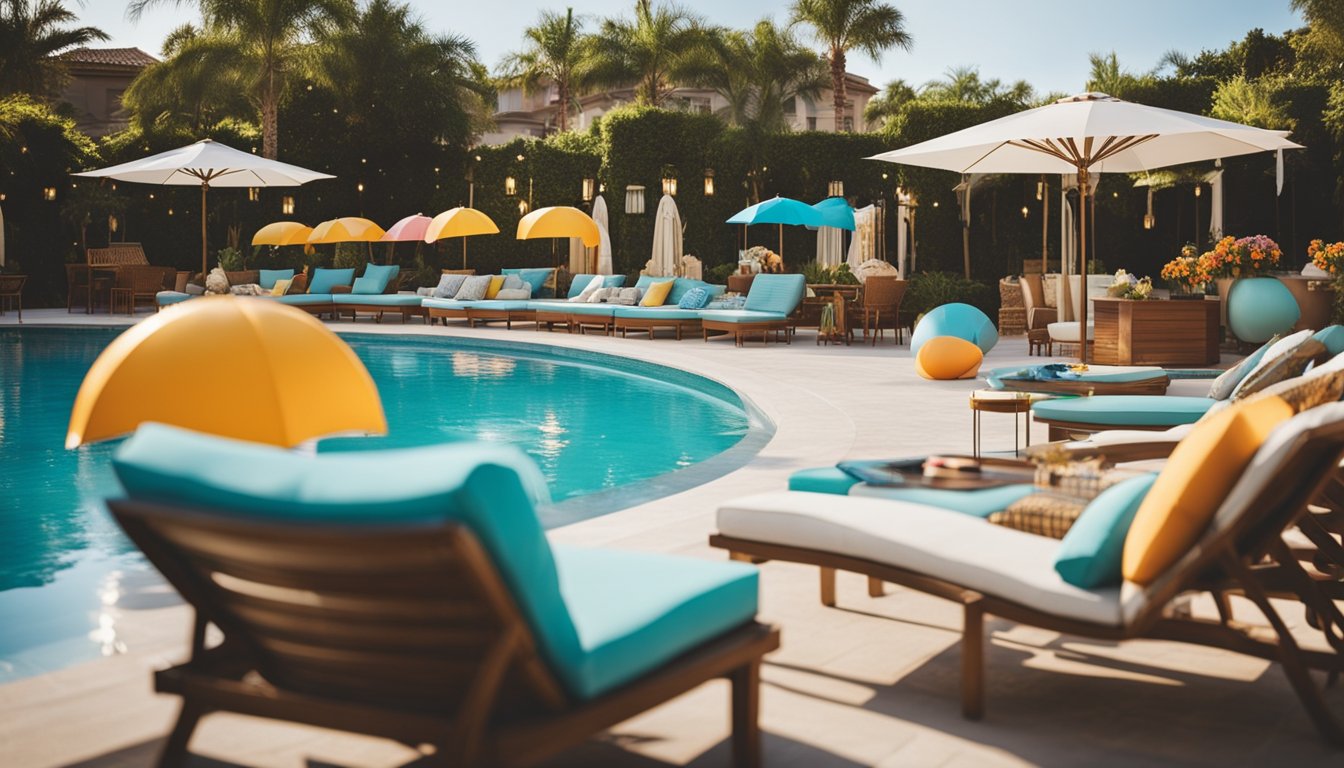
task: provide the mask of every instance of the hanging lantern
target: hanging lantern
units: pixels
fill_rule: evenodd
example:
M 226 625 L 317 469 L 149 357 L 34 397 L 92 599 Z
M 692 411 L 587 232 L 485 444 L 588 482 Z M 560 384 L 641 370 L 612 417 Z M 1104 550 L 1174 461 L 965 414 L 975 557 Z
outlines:
M 1027 219 L 1029 216 L 1029 210 L 1028 206 L 1024 205 L 1021 209 L 1022 218 Z
M 715 193 L 714 178 L 714 170 L 711 168 L 706 168 L 704 171 L 703 185 L 704 195 L 711 198 Z
M 828 197 L 844 197 L 844 185 L 842 180 L 833 180 L 828 183 Z
M 625 203 L 625 212 L 628 214 L 637 215 L 645 213 L 645 187 L 641 185 L 628 185 L 626 188 Z
M 292 215 L 295 211 L 295 201 L 293 196 L 289 195 L 283 195 L 281 202 L 282 215 Z
M 528 214 L 529 207 L 528 202 L 524 199 L 519 199 L 518 205 L 518 209 L 520 216 Z
M 582 201 L 587 202 L 592 201 L 594 197 L 595 183 L 595 179 L 591 178 L 584 178 L 582 181 Z
M 1143 219 L 1143 226 L 1145 230 L 1152 230 L 1155 226 L 1155 217 L 1153 211 L 1153 202 L 1154 190 L 1150 185 L 1147 194 L 1147 211 Z
M 1202 184 L 1196 183 L 1194 187 L 1194 196 L 1197 198 L 1201 197 L 1202 193 Z
M 57 191 L 55 186 L 43 187 L 43 199 L 46 201 L 56 201 Z
M 516 193 L 516 178 L 510 175 L 505 177 L 505 192 L 506 196 L 514 196 Z
M 256 187 L 249 187 L 247 195 L 249 202 L 257 202 L 259 199 L 259 189 Z
M 676 168 L 670 165 L 663 166 L 661 183 L 662 193 L 666 195 L 676 196 L 677 192 Z

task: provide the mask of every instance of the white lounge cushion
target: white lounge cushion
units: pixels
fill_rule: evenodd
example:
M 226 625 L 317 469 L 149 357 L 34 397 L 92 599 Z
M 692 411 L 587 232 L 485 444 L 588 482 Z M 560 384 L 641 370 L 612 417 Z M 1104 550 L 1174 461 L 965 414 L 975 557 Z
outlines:
M 907 502 L 852 496 L 784 491 L 757 495 L 731 501 L 717 510 L 718 532 L 729 537 L 804 548 L 878 562 L 941 579 L 1055 615 L 1103 625 L 1119 625 L 1121 618 L 1120 589 L 1085 590 L 1065 583 L 1052 566 L 1060 541 L 987 523 L 978 517 Z
M 1049 335 L 1054 342 L 1077 343 L 1079 339 L 1079 324 L 1075 321 L 1062 321 L 1048 324 L 1047 329 Z M 1095 332 L 1095 327 L 1093 323 L 1087 322 L 1087 333 L 1089 341 L 1094 340 Z

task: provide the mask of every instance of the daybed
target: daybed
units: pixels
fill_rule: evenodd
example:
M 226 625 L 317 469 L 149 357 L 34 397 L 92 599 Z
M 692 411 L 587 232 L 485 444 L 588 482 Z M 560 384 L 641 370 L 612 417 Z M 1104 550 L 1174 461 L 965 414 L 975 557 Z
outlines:
M 800 274 L 759 274 L 753 279 L 743 310 L 704 310 L 700 312 L 703 337 L 707 342 L 712 334 L 731 334 L 737 346 L 742 346 L 744 337 L 758 334 L 767 345 L 771 336 L 783 332 L 787 342 L 792 329 L 790 317 L 802 301 L 806 286 L 804 276 Z

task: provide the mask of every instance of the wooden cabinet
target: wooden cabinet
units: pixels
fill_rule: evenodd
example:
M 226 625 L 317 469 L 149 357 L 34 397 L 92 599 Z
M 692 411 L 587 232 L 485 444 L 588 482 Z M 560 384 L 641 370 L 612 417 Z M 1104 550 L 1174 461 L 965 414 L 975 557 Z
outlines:
M 1105 297 L 1092 299 L 1095 327 L 1093 361 L 1098 364 L 1118 365 L 1197 366 L 1216 364 L 1219 359 L 1220 326 L 1219 319 L 1219 300 L 1212 298 L 1202 300 L 1152 300 L 1138 301 Z

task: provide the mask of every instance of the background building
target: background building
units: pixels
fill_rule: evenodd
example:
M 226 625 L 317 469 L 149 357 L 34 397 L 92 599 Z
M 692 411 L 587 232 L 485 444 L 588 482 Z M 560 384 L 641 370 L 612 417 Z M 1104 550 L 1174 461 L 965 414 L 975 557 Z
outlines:
M 70 79 L 60 99 L 73 107 L 77 128 L 96 139 L 129 127 L 129 115 L 122 109 L 121 96 L 128 86 L 145 67 L 158 61 L 155 57 L 137 48 L 77 48 L 61 55 L 68 68 Z

